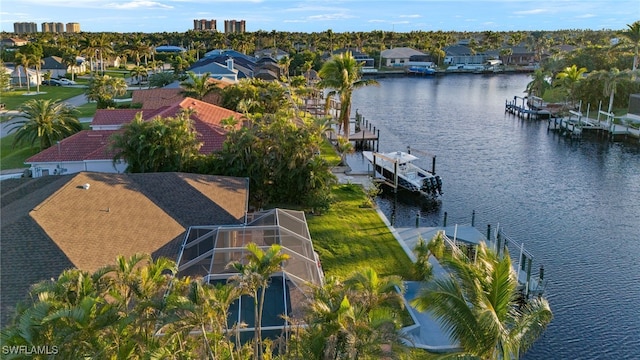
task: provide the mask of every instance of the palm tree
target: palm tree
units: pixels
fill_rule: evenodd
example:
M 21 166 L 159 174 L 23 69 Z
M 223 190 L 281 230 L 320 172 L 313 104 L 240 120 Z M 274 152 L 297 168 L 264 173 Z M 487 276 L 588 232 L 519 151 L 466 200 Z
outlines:
M 75 108 L 59 101 L 53 101 L 49 99 L 34 99 L 26 102 L 18 109 L 21 114 L 13 116 L 19 119 L 9 131 L 10 133 L 15 131 L 16 135 L 14 141 L 14 146 L 19 143 L 25 142 L 33 146 L 38 140 L 40 150 L 48 148 L 60 140 L 82 130 L 82 126 L 78 120 L 78 113 Z
M 146 67 L 137 65 L 130 70 L 130 74 L 138 79 L 138 83 L 140 90 L 142 87 L 142 79 L 148 75 L 148 70 Z
M 627 24 L 628 30 L 622 32 L 621 34 L 631 42 L 633 46 L 634 50 L 634 57 L 632 67 L 632 71 L 634 71 L 638 68 L 638 64 L 640 60 L 639 58 L 640 38 L 640 21 L 637 21 L 632 24 Z
M 95 101 L 97 102 L 97 108 L 102 109 L 114 106 L 115 104 L 114 100 L 117 96 L 121 96 L 125 94 L 127 90 L 127 84 L 123 78 L 115 77 L 110 77 L 108 74 L 103 76 L 95 76 L 90 79 L 87 89 L 85 93 L 88 100 Z
M 345 52 L 324 63 L 319 73 L 321 79 L 318 85 L 321 88 L 327 88 L 334 89 L 327 94 L 327 98 L 338 95 L 341 103 L 340 112 L 340 123 L 343 128 L 343 135 L 348 139 L 350 128 L 350 121 L 351 99 L 353 91 L 358 88 L 369 85 L 378 85 L 377 81 L 373 79 L 361 79 L 361 72 L 362 64 L 357 62 L 350 52 Z
M 604 70 L 599 71 L 594 73 L 592 76 L 596 76 L 599 80 L 603 81 L 603 93 L 605 96 L 609 96 L 609 100 L 608 113 L 611 113 L 613 109 L 614 97 L 618 87 L 620 84 L 628 80 L 630 80 L 635 72 L 627 70 L 625 71 L 621 71 L 616 68 L 613 68 L 608 71 Z
M 110 42 L 105 33 L 101 33 L 94 41 L 93 45 L 98 54 L 100 61 L 100 65 L 103 77 L 105 70 L 105 64 L 104 62 L 106 57 L 110 56 L 113 52 L 113 48 Z
M 363 269 L 356 271 L 345 280 L 345 285 L 349 290 L 353 291 L 352 297 L 357 300 L 359 304 L 369 311 L 384 305 L 395 305 L 404 308 L 404 302 L 402 294 L 404 293 L 405 287 L 401 277 L 395 275 L 383 277 L 379 277 L 378 273 L 372 268 L 368 267 Z
M 277 244 L 273 244 L 265 252 L 254 243 L 249 243 L 246 247 L 247 252 L 244 263 L 238 261 L 230 263 L 228 266 L 238 272 L 230 281 L 236 282 L 252 296 L 254 300 L 255 328 L 254 347 L 254 358 L 258 359 L 263 352 L 261 330 L 261 324 L 266 290 L 269 285 L 271 275 L 281 269 L 283 262 L 289 258 L 288 254 L 281 253 L 281 246 Z M 260 295 L 258 299 L 258 292 Z
M 583 80 L 583 75 L 587 70 L 585 67 L 579 68 L 579 70 L 575 64 L 573 66 L 567 67 L 556 76 L 556 80 L 557 79 L 561 80 L 560 86 L 564 88 L 573 105 L 575 102 L 575 95 L 576 87 L 579 81 Z
M 392 354 L 398 355 L 402 351 L 401 338 L 398 331 L 399 327 L 396 314 L 384 307 L 377 307 L 370 309 L 363 301 L 365 297 L 355 297 L 356 290 L 349 291 L 337 278 L 329 277 L 322 286 L 312 287 L 313 295 L 309 301 L 305 317 L 308 327 L 301 335 L 304 355 L 314 359 L 367 359 L 394 358 Z
M 27 87 L 27 92 L 30 92 L 30 84 L 29 67 L 34 64 L 36 60 L 34 56 L 30 54 L 17 53 L 15 58 L 17 63 L 21 65 L 25 74 L 26 83 Z M 19 84 L 21 88 L 21 82 L 20 73 L 19 68 L 17 68 L 19 77 Z
M 462 348 L 460 356 L 473 356 L 483 359 L 516 359 L 533 344 L 542 333 L 553 317 L 548 302 L 542 298 L 531 299 L 523 306 L 518 300 L 518 282 L 508 254 L 500 258 L 482 242 L 476 249 L 477 253 L 475 261 L 471 261 L 461 253 L 457 252 L 443 256 L 440 260 L 451 276 L 439 278 L 428 283 L 425 288 L 411 304 L 421 311 L 430 311 L 451 335 L 454 341 L 458 342 Z
M 549 74 L 542 69 L 536 69 L 531 76 L 532 80 L 528 83 L 525 90 L 529 96 L 534 95 L 539 97 L 543 96 L 545 91 L 550 87 L 550 83 L 548 81 Z
M 195 98 L 201 100 L 208 94 L 212 92 L 216 92 L 220 90 L 214 81 L 210 81 L 210 77 L 211 73 L 207 72 L 203 74 L 197 74 L 193 72 L 187 71 L 188 79 L 179 83 L 183 89 L 181 92 L 184 96 Z

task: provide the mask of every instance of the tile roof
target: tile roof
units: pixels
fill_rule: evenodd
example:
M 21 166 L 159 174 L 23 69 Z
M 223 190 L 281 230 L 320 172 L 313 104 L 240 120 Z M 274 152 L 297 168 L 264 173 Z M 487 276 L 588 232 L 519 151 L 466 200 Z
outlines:
M 184 99 L 184 96 L 179 93 L 183 90 L 180 88 L 159 88 L 157 89 L 133 90 L 132 93 L 132 104 L 141 103 L 143 109 L 156 109 L 165 106 L 171 105 L 178 101 Z
M 111 159 L 114 153 L 109 150 L 109 137 L 118 131 L 100 130 L 84 130 L 64 139 L 57 144 L 40 152 L 28 158 L 25 163 L 29 164 L 34 163 L 65 161 L 75 161 L 96 160 Z
M 144 120 L 149 120 L 158 116 L 165 117 L 176 117 L 180 111 L 190 109 L 194 111 L 191 117 L 198 135 L 198 139 L 203 143 L 199 153 L 206 154 L 221 150 L 226 137 L 227 132 L 221 124 L 222 120 L 233 116 L 238 122 L 235 128 L 241 128 L 243 115 L 239 113 L 208 103 L 191 98 L 186 98 L 181 101 L 158 109 L 106 109 L 98 110 L 91 125 L 123 125 L 131 122 L 138 112 L 142 112 Z M 112 159 L 114 152 L 109 149 L 109 137 L 119 130 L 84 130 L 60 141 L 60 143 L 32 156 L 25 161 L 26 164 L 65 161 L 108 160 Z
M 135 118 L 136 114 L 143 111 L 142 109 L 97 109 L 93 119 L 90 126 L 101 126 L 114 125 L 121 126 L 129 123 Z M 150 108 L 149 112 L 155 108 Z
M 180 173 L 115 174 L 83 172 L 69 175 L 4 180 L 1 188 L 0 277 L 0 323 L 5 324 L 18 301 L 25 299 L 30 285 L 36 282 L 58 276 L 62 270 L 74 267 L 89 271 L 114 262 L 117 255 L 129 256 L 142 252 L 175 259 L 188 226 L 238 224 L 243 223 L 249 189 L 247 179 L 230 177 Z M 90 185 L 88 189 L 83 188 L 84 183 Z

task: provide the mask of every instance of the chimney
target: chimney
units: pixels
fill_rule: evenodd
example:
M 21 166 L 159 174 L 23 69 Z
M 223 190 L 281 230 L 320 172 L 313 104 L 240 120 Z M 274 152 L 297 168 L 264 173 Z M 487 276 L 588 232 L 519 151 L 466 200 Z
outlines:
M 233 58 L 229 57 L 226 61 L 227 67 L 229 70 L 233 70 L 234 68 L 234 63 Z

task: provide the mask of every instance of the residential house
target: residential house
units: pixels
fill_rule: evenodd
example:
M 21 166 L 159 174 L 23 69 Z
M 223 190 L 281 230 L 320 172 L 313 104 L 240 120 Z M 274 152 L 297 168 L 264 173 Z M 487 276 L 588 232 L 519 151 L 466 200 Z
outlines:
M 16 38 L 10 37 L 12 38 L 4 38 L 0 41 L 0 45 L 4 48 L 11 48 L 23 46 L 29 43 L 29 41 L 24 39 Z
M 50 73 L 53 79 L 65 77 L 68 73 L 77 74 L 85 73 L 87 70 L 87 65 L 83 57 L 76 57 L 76 61 L 72 66 L 64 62 L 62 58 L 57 56 L 51 56 L 42 59 L 43 63 L 41 66 L 41 73 Z
M 43 76 L 42 72 L 39 72 L 33 69 L 29 68 L 26 69 L 26 73 L 23 66 L 19 65 L 14 68 L 11 74 L 11 84 L 14 86 L 22 86 L 27 87 L 27 80 L 30 86 L 32 87 L 36 86 L 42 82 Z
M 339 49 L 333 52 L 333 55 L 337 55 L 345 53 L 350 52 L 353 57 L 358 63 L 362 64 L 362 72 L 373 72 L 370 70 L 375 70 L 375 60 L 367 54 L 360 51 L 356 49 L 350 48 L 345 48 L 343 49 Z
M 461 44 L 454 45 L 448 46 L 443 49 L 445 52 L 444 64 L 452 66 L 456 66 L 471 65 L 481 66 L 485 63 L 487 59 L 487 55 L 483 53 L 477 53 L 470 48 L 469 46 Z
M 269 56 L 265 56 L 257 60 L 254 70 L 254 77 L 260 79 L 269 81 L 278 80 L 285 74 L 282 69 L 275 60 Z
M 237 82 L 239 78 L 247 78 L 246 72 L 253 74 L 252 71 L 241 72 L 236 66 L 233 58 L 225 58 L 222 56 L 218 57 L 204 57 L 189 67 L 188 71 L 200 74 L 210 73 L 210 78 L 221 80 L 225 80 L 233 83 Z M 225 61 L 222 64 L 221 61 Z
M 289 53 L 280 49 L 261 49 L 263 50 L 259 50 L 254 53 L 254 58 L 259 59 L 266 56 L 274 59 L 279 62 L 282 58 L 289 57 L 290 55 Z
M 125 162 L 120 160 L 114 162 L 114 153 L 110 146 L 110 137 L 135 118 L 137 113 L 142 113 L 143 120 L 150 120 L 156 117 L 174 117 L 184 110 L 192 111 L 190 117 L 198 134 L 198 140 L 203 143 L 199 152 L 206 154 L 221 150 L 226 137 L 227 131 L 221 124 L 222 120 L 233 116 L 238 122 L 236 128 L 242 127 L 243 115 L 239 113 L 208 103 L 187 97 L 169 106 L 165 106 L 155 109 L 98 109 L 91 124 L 91 130 L 82 131 L 62 140 L 55 145 L 27 159 L 24 164 L 29 165 L 32 176 L 36 178 L 40 176 L 70 174 L 85 171 L 90 171 L 110 173 L 121 173 L 125 171 L 127 166 Z
M 411 56 L 418 55 L 424 55 L 424 53 L 414 49 L 406 47 L 401 47 L 397 48 L 389 49 L 381 51 L 381 56 L 384 62 L 383 61 L 384 66 L 391 67 L 405 67 L 410 60 Z
M 19 301 L 27 300 L 30 286 L 37 282 L 56 278 L 66 269 L 75 268 L 92 272 L 105 265 L 114 264 L 118 255 L 129 257 L 138 253 L 149 253 L 154 258 L 165 257 L 175 261 L 189 227 L 212 224 L 223 225 L 239 225 L 244 223 L 247 209 L 249 186 L 246 178 L 177 173 L 112 174 L 106 173 L 82 172 L 76 174 L 35 178 L 10 179 L 2 181 L 1 208 L 2 216 L 0 242 L 0 327 L 6 325 Z
M 535 52 L 525 46 L 514 46 L 510 48 L 510 55 L 501 55 L 500 58 L 505 65 L 520 66 L 528 66 L 537 63 L 536 56 Z

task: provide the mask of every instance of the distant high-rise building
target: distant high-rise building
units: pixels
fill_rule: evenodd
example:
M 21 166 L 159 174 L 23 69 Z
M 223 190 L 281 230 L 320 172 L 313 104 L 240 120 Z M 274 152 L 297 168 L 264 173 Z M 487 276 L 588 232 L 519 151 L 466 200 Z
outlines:
M 194 21 L 194 30 L 203 31 L 209 30 L 210 31 L 216 31 L 217 29 L 217 24 L 216 20 L 196 19 Z
M 67 23 L 66 26 L 66 32 L 69 33 L 79 33 L 80 31 L 80 25 L 81 24 L 73 22 L 75 23 Z
M 62 23 L 58 23 L 51 22 L 47 23 L 42 23 L 42 31 L 43 33 L 47 32 L 60 33 L 64 33 L 65 29 L 64 28 L 64 24 Z
M 243 33 L 246 31 L 245 26 L 246 24 L 245 20 L 239 20 L 241 21 L 233 20 L 225 20 L 225 33 Z
M 18 23 L 14 23 L 14 33 L 20 34 L 27 33 L 36 33 L 38 32 L 37 28 L 37 24 L 33 22 L 16 22 Z

